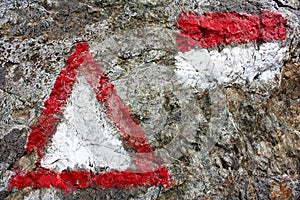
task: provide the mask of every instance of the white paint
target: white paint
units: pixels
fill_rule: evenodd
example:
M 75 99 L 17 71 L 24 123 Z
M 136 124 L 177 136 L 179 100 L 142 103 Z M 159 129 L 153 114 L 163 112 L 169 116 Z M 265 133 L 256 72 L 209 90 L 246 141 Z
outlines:
M 35 190 L 35 191 L 30 192 L 28 196 L 23 197 L 24 199 L 25 200 L 38 200 L 40 195 L 40 191 L 39 190 Z
M 250 43 L 237 46 L 238 47 L 225 47 L 222 51 L 202 49 L 194 49 L 185 53 L 180 52 L 176 57 L 176 66 L 177 68 L 176 73 L 179 79 L 182 83 L 187 84 L 200 89 L 212 88 L 219 84 L 226 83 L 242 83 L 246 81 L 254 81 L 267 82 L 280 74 L 283 59 L 287 51 L 287 47 L 282 47 L 277 43 L 273 43 L 265 43 L 259 46 L 259 48 Z
M 104 111 L 103 105 L 96 100 L 95 94 L 92 89 L 83 77 L 79 76 L 77 82 L 74 87 L 73 91 L 68 100 L 66 108 L 64 112 L 62 121 L 58 126 L 57 131 L 54 136 L 52 144 L 48 149 L 41 163 L 42 167 L 53 169 L 61 171 L 68 168 L 73 169 L 83 168 L 89 170 L 98 171 L 100 167 L 108 167 L 112 169 L 124 170 L 128 168 L 131 162 L 130 156 L 128 154 L 124 149 L 121 141 L 118 137 L 118 129 L 111 123 L 109 121 Z
M 59 196 L 56 194 L 56 190 L 53 188 L 49 188 L 51 189 L 47 189 L 35 190 L 31 191 L 28 195 L 23 197 L 24 200 L 41 200 L 39 199 L 46 200 L 60 200 Z

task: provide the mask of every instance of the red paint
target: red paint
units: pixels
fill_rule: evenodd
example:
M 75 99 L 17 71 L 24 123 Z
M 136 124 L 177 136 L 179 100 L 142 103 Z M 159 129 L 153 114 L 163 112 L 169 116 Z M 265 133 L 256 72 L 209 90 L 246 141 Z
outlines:
M 252 42 L 266 42 L 274 40 L 284 40 L 286 37 L 286 21 L 281 14 L 267 11 L 262 11 L 260 16 L 253 14 L 253 15 L 238 13 L 208 13 L 204 15 L 197 15 L 192 12 L 182 12 L 179 17 L 176 26 L 181 29 L 177 36 L 177 49 L 183 52 L 189 51 L 193 47 L 211 48 L 220 45 L 234 44 Z
M 103 103 L 106 107 L 106 112 L 109 119 L 115 123 L 115 124 L 122 133 L 122 137 L 123 141 L 126 141 L 125 144 L 127 147 L 133 150 L 137 153 L 147 153 L 155 149 L 149 145 L 146 140 L 145 133 L 133 119 L 132 119 L 130 111 L 123 101 L 117 94 L 112 84 L 108 84 L 109 82 L 108 77 L 105 77 L 103 72 L 100 66 L 96 61 L 86 60 L 82 65 L 83 70 L 86 79 L 93 89 L 96 95 L 97 100 Z
M 153 154 L 154 148 L 148 144 L 144 132 L 132 118 L 130 111 L 126 105 L 118 95 L 112 84 L 109 84 L 109 78 L 105 76 L 103 71 L 99 64 L 94 60 L 87 43 L 79 43 L 76 47 L 75 51 L 68 59 L 65 67 L 58 76 L 48 99 L 45 101 L 42 113 L 35 125 L 31 127 L 31 131 L 28 137 L 26 148 L 26 152 L 36 151 L 38 154 L 38 160 L 35 171 L 27 172 L 20 169 L 15 170 L 16 174 L 10 179 L 9 186 L 10 190 L 15 187 L 19 189 L 31 186 L 35 188 L 46 188 L 55 187 L 67 191 L 77 189 L 84 189 L 90 187 L 94 187 L 109 188 L 114 187 L 122 189 L 143 186 L 149 187 L 160 184 L 169 187 L 170 185 L 170 177 L 167 168 L 163 166 L 162 160 Z M 56 131 L 57 126 L 67 103 L 67 100 L 72 91 L 76 78 L 79 73 L 83 74 L 88 82 L 95 92 L 97 100 L 105 105 L 106 113 L 108 117 L 122 133 L 121 137 L 127 147 L 136 153 L 133 161 L 137 169 L 128 171 L 113 171 L 102 173 L 93 173 L 89 171 L 70 171 L 66 170 L 59 173 L 49 169 L 42 168 L 39 163 L 43 157 L 46 147 L 51 144 L 51 140 Z
M 10 182 L 9 188 L 11 189 L 14 187 L 21 188 L 25 188 L 31 186 L 35 188 L 48 188 L 53 187 L 58 188 L 67 192 L 71 190 L 79 189 L 94 188 L 101 188 L 105 189 L 109 188 L 130 189 L 139 186 L 145 186 L 147 187 L 156 186 L 160 184 L 165 185 L 169 185 L 169 177 L 168 170 L 163 167 L 151 172 L 139 173 L 132 171 L 114 171 L 96 174 L 91 172 L 85 171 L 65 171 L 58 173 L 48 169 L 43 169 L 41 168 L 36 171 L 24 173 L 25 172 L 19 172 L 18 176 L 14 177 Z
M 31 131 L 28 137 L 27 145 L 25 150 L 28 152 L 35 150 L 38 154 L 40 159 L 43 157 L 42 153 L 46 146 L 48 142 L 52 137 L 56 130 L 56 127 L 60 120 L 60 116 L 62 113 L 63 109 L 66 105 L 67 99 L 71 92 L 74 84 L 75 84 L 78 68 L 82 63 L 86 56 L 85 52 L 87 51 L 88 45 L 84 43 L 81 43 L 76 46 L 75 52 L 69 57 L 67 61 L 67 65 L 64 70 L 62 70 L 57 78 L 53 88 L 48 99 L 45 101 L 43 110 L 41 115 L 35 125 L 31 127 Z

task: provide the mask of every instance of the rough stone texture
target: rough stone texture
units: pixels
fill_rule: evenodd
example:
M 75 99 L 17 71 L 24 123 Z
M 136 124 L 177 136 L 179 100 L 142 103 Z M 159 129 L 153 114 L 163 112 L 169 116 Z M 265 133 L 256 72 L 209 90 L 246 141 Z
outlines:
M 233 199 L 300 199 L 300 193 L 300 69 L 299 61 L 300 45 L 300 32 L 299 28 L 300 14 L 298 1 L 277 0 L 273 1 L 241 0 L 228 1 L 186 0 L 150 0 L 124 1 L 120 0 L 66 1 L 42 0 L 32 1 L 11 0 L 0 3 L 0 164 L 0 199 Z M 157 148 L 157 153 L 162 156 L 170 169 L 176 183 L 169 189 L 157 187 L 147 189 L 142 187 L 131 190 L 103 189 L 78 190 L 67 194 L 55 189 L 41 189 L 7 190 L 8 179 L 12 175 L 14 166 L 19 165 L 29 170 L 33 170 L 36 157 L 34 153 L 24 155 L 24 147 L 30 125 L 34 124 L 58 74 L 62 68 L 74 44 L 79 41 L 88 41 L 94 54 L 115 86 L 119 94 L 131 110 L 134 117 L 145 131 L 150 143 Z M 286 19 L 289 27 L 287 39 L 281 44 L 289 49 L 289 53 L 284 59 L 280 77 L 269 83 L 254 83 L 220 85 L 212 89 L 199 90 L 181 84 L 175 77 L 175 37 L 173 33 L 177 30 L 174 24 L 181 10 L 192 10 L 198 13 L 229 11 L 252 13 L 260 13 L 262 8 L 281 13 Z
M 123 149 L 122 143 L 116 136 L 121 133 L 116 132 L 113 125 L 107 122 L 108 120 L 103 107 L 97 101 L 96 96 L 83 76 L 78 78 L 71 95 L 70 95 L 68 104 L 64 112 L 64 120 L 59 123 L 57 130 L 52 140 L 52 145 L 48 148 L 46 153 L 41 162 L 41 166 L 46 168 L 55 169 L 60 171 L 68 169 L 74 169 L 75 167 L 79 167 L 93 171 L 108 167 L 113 169 L 126 170 L 129 166 L 131 162 L 131 159 L 127 152 Z M 102 123 L 102 127 L 98 125 Z

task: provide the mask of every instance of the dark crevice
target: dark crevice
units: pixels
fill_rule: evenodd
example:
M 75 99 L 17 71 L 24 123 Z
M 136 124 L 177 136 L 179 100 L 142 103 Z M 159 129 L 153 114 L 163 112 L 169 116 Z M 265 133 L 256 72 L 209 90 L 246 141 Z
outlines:
M 13 191 L 0 191 L 0 199 L 4 199 L 8 197 L 12 192 Z
M 278 0 L 274 0 L 275 3 L 280 7 L 289 8 L 293 10 L 295 10 L 297 9 L 291 6 L 287 5 L 286 5 L 281 2 Z
M 6 69 L 4 68 L 0 68 L 0 87 L 2 90 L 5 86 L 5 83 Z

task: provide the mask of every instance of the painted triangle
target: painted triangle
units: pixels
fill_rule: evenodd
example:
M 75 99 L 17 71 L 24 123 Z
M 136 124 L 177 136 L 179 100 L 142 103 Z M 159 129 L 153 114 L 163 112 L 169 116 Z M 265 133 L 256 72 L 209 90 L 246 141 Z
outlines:
M 31 128 L 28 138 L 25 150 L 27 153 L 36 152 L 38 158 L 34 169 L 28 170 L 18 167 L 15 170 L 15 174 L 10 179 L 8 188 L 11 189 L 15 188 L 20 189 L 28 187 L 39 188 L 48 188 L 53 187 L 63 190 L 67 192 L 71 190 L 91 188 L 111 188 L 128 189 L 140 186 L 144 186 L 148 187 L 161 185 L 169 187 L 171 183 L 171 179 L 167 168 L 164 164 L 162 159 L 155 155 L 153 147 L 148 144 L 144 132 L 132 118 L 130 111 L 123 101 L 117 94 L 113 84 L 109 84 L 109 78 L 104 73 L 100 66 L 89 51 L 89 47 L 87 43 L 82 42 L 77 44 L 74 52 L 68 59 L 64 68 L 58 76 L 49 97 L 44 103 L 44 107 L 40 116 L 36 122 Z M 96 98 L 98 103 L 101 104 L 102 108 L 90 108 L 95 112 L 102 109 L 105 114 L 101 120 L 110 121 L 110 126 L 114 127 L 117 131 L 114 136 L 108 136 L 109 130 L 104 127 L 95 128 L 98 122 L 100 127 L 101 125 L 100 121 L 94 120 L 95 116 L 99 118 L 99 113 L 95 113 L 90 116 L 85 114 L 84 107 L 86 100 L 92 98 Z M 76 148 L 63 149 L 68 156 L 63 155 L 59 160 L 67 159 L 55 165 L 57 158 L 53 157 L 58 148 L 64 147 L 62 143 L 55 146 L 58 140 L 56 134 L 67 137 L 65 134 L 75 134 L 70 136 L 73 140 L 79 141 Z M 95 150 L 98 154 L 85 149 L 85 143 L 79 140 L 87 140 L 88 137 L 96 137 L 89 140 L 96 140 L 100 138 L 106 137 L 105 141 L 101 139 L 100 143 L 104 143 L 111 148 L 105 148 L 105 145 L 98 145 L 100 149 Z M 76 151 L 78 148 L 83 154 L 83 164 L 85 158 L 92 163 L 92 166 L 99 165 L 92 168 L 86 165 L 76 166 L 72 163 L 72 158 L 75 158 L 73 152 L 66 151 Z M 101 168 L 108 164 L 107 160 L 114 160 L 110 170 L 97 170 L 97 166 Z M 82 126 L 78 125 L 81 119 L 86 121 L 83 124 L 93 123 L 91 126 Z M 75 109 L 76 106 L 70 109 L 67 107 L 74 103 L 82 110 L 80 111 Z M 86 97 L 74 96 L 73 92 L 87 95 Z M 76 131 L 84 132 L 77 137 Z M 77 112 L 82 114 L 78 116 L 71 116 Z M 91 157 L 88 156 L 94 154 L 97 156 Z M 92 131 L 86 132 L 88 128 Z M 90 104 L 86 108 L 94 105 Z M 75 127 L 73 131 L 71 125 Z M 118 142 L 118 137 L 122 142 Z M 107 153 L 108 149 L 112 152 Z M 84 134 L 85 139 L 82 138 Z
M 41 161 L 41 167 L 62 171 L 68 169 L 87 169 L 94 172 L 101 171 L 101 168 L 124 170 L 130 168 L 132 153 L 128 153 L 124 148 L 122 142 L 118 136 L 122 134 L 110 121 L 106 115 L 104 106 L 96 100 L 96 96 L 92 89 L 86 81 L 83 75 L 79 72 L 71 94 L 68 98 L 67 104 L 65 108 L 60 122 L 52 139 L 51 144 L 47 149 Z

